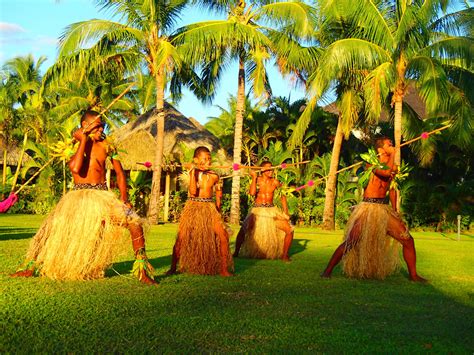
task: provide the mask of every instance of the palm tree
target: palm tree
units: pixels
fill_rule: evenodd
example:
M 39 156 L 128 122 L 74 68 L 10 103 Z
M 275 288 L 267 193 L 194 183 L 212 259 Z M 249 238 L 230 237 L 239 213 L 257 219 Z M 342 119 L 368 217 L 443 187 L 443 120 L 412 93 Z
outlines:
M 379 117 L 383 105 L 389 97 L 394 108 L 394 134 L 396 150 L 396 165 L 400 164 L 400 146 L 402 134 L 408 133 L 402 126 L 402 115 L 411 113 L 403 110 L 405 97 L 410 87 L 414 86 L 418 91 L 426 107 L 428 116 L 448 113 L 457 128 L 458 138 L 462 143 L 466 143 L 470 136 L 464 128 L 472 113 L 472 104 L 463 93 L 473 90 L 465 82 L 473 77 L 472 60 L 474 56 L 472 32 L 474 9 L 470 8 L 453 12 L 447 12 L 448 7 L 455 1 L 427 0 L 408 1 L 402 0 L 374 3 L 367 0 L 358 2 L 348 1 L 338 2 L 337 16 L 357 24 L 358 30 L 354 31 L 353 38 L 347 42 L 346 50 L 351 59 L 346 62 L 349 66 L 358 66 L 362 60 L 362 54 L 371 48 L 371 53 L 378 56 L 377 64 L 369 74 L 364 88 L 368 113 L 374 117 Z
M 441 2 L 431 1 L 416 1 L 409 5 L 404 0 L 374 3 L 368 0 L 359 2 L 341 1 L 336 4 L 332 1 L 321 2 L 320 11 L 326 16 L 325 25 L 345 27 L 345 33 L 349 33 L 350 37 L 336 40 L 327 47 L 319 59 L 318 72 L 310 81 L 311 92 L 315 93 L 308 107 L 313 107 L 332 81 L 343 73 L 354 73 L 358 71 L 367 71 L 367 78 L 363 84 L 366 107 L 366 117 L 375 121 L 380 117 L 382 105 L 391 92 L 395 109 L 395 141 L 397 149 L 397 164 L 400 162 L 401 119 L 402 115 L 403 98 L 408 88 L 408 83 L 414 79 L 429 112 L 452 111 L 454 102 L 459 109 L 454 109 L 453 117 L 468 117 L 470 103 L 462 97 L 460 89 L 450 84 L 443 68 L 449 66 L 456 75 L 452 75 L 451 81 L 460 83 L 471 75 L 472 39 L 449 36 L 452 19 L 472 17 L 472 11 L 463 11 L 444 19 L 437 18 Z M 334 200 L 331 193 L 326 198 L 325 219 L 325 228 L 331 228 L 334 224 Z M 306 127 L 309 121 L 309 115 L 302 114 L 297 139 L 301 136 L 301 127 Z M 445 33 L 434 32 L 434 28 L 450 30 Z M 447 90 L 448 86 L 455 93 L 450 97 Z M 466 27 L 469 22 L 464 20 L 461 27 Z M 331 170 L 334 177 L 337 165 Z M 334 160 L 339 159 L 338 154 L 333 154 Z M 336 140 L 333 150 L 337 151 Z M 458 120 L 464 124 L 467 120 Z M 353 92 L 350 97 L 356 98 Z M 331 185 L 336 185 L 334 180 Z
M 308 49 L 296 48 L 300 54 L 299 58 L 290 56 L 286 58 L 284 70 L 299 73 L 299 78 L 303 80 L 310 96 L 309 102 L 297 123 L 292 129 L 292 134 L 289 141 L 289 146 L 294 148 L 302 146 L 307 128 L 310 124 L 316 110 L 316 103 L 329 92 L 335 91 L 337 99 L 335 103 L 338 113 L 337 126 L 333 142 L 329 174 L 325 186 L 325 201 L 323 219 L 323 228 L 329 230 L 335 229 L 335 206 L 337 187 L 337 177 L 336 173 L 338 169 L 343 139 L 348 139 L 351 131 L 358 120 L 363 101 L 361 94 L 362 81 L 364 77 L 364 71 L 341 67 L 336 65 L 329 74 L 327 60 L 347 60 L 347 58 L 329 58 L 333 54 L 338 52 L 341 45 L 351 33 L 352 27 L 340 23 L 330 17 L 326 17 L 319 25 L 317 46 L 312 52 Z M 301 63 L 301 56 L 313 56 L 303 62 L 303 67 Z M 325 3 L 323 1 L 319 9 L 319 15 L 323 11 Z
M 179 93 L 179 83 L 186 83 L 193 91 L 197 79 L 183 61 L 173 41 L 172 29 L 187 4 L 187 0 L 166 1 L 162 0 L 96 0 L 97 4 L 104 10 L 109 10 L 115 18 L 119 18 L 120 22 L 96 19 L 75 23 L 67 27 L 60 41 L 58 62 L 51 72 L 52 76 L 59 77 L 72 68 L 78 68 L 86 74 L 99 75 L 101 69 L 111 64 L 121 66 L 126 71 L 133 73 L 140 72 L 141 68 L 145 68 L 153 78 L 156 93 L 157 129 L 155 159 L 153 166 L 153 179 L 148 216 L 151 223 L 156 223 L 158 219 L 158 206 L 163 156 L 165 114 L 164 107 L 165 89 L 169 86 L 173 92 Z M 179 74 L 182 80 L 176 79 Z
M 246 84 L 248 79 L 251 83 L 255 98 L 267 98 L 270 94 L 270 89 L 265 67 L 266 62 L 270 59 L 274 43 L 271 39 L 271 34 L 276 31 L 262 25 L 272 23 L 278 25 L 286 25 L 301 37 L 305 37 L 312 28 L 311 24 L 312 18 L 311 7 L 302 2 L 273 2 L 262 5 L 256 2 L 251 4 L 244 1 L 228 0 L 221 1 L 211 0 L 202 0 L 201 3 L 212 10 L 227 13 L 227 19 L 202 22 L 185 27 L 181 35 L 176 39 L 184 43 L 189 43 L 189 48 L 186 53 L 192 63 L 202 63 L 204 76 L 209 79 L 209 87 L 213 86 L 223 70 L 224 66 L 235 60 L 238 62 L 238 73 L 237 78 L 238 84 L 234 135 L 233 160 L 234 164 L 240 164 L 242 152 L 242 131 L 245 112 Z M 238 171 L 234 171 L 232 182 L 232 194 L 230 223 L 239 224 L 240 207 L 239 203 L 240 175 Z
M 41 64 L 47 59 L 43 56 L 35 61 L 31 54 L 23 57 L 16 57 L 6 62 L 3 68 L 7 76 L 7 85 L 15 103 L 15 112 L 21 122 L 20 126 L 23 126 L 24 130 L 31 129 L 35 134 L 36 141 L 40 141 L 48 130 L 48 124 L 49 118 L 45 111 L 50 107 L 46 97 L 41 90 L 42 82 L 42 77 L 40 71 Z

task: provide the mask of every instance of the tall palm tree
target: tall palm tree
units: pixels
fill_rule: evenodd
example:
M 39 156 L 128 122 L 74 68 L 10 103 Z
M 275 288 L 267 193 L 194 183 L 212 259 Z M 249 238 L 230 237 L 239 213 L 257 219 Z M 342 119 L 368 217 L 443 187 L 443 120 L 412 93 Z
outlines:
M 187 0 L 96 0 L 97 4 L 104 10 L 108 10 L 118 21 L 96 19 L 75 23 L 67 27 L 60 40 L 58 64 L 51 72 L 51 76 L 61 76 L 61 72 L 66 72 L 72 68 L 79 68 L 84 72 L 100 74 L 100 70 L 111 64 L 119 65 L 132 74 L 137 73 L 144 67 L 153 78 L 156 92 L 156 122 L 157 130 L 152 188 L 148 214 L 151 223 L 156 223 L 158 219 L 161 174 L 162 170 L 165 114 L 164 109 L 165 90 L 168 86 L 175 92 L 179 92 L 179 84 L 184 82 L 194 89 L 197 79 L 189 68 L 183 62 L 177 47 L 173 43 L 173 27 L 187 4 Z M 182 79 L 181 81 L 174 77 L 179 74 Z
M 473 91 L 465 83 L 473 78 L 474 40 L 472 34 L 474 19 L 474 8 L 467 8 L 452 12 L 447 11 L 450 5 L 454 5 L 455 1 L 443 0 L 396 0 L 376 3 L 366 0 L 356 2 L 345 0 L 338 3 L 337 16 L 357 24 L 358 30 L 354 31 L 351 47 L 346 47 L 347 53 L 352 59 L 346 63 L 354 67 L 360 63 L 363 52 L 372 46 L 372 53 L 379 57 L 377 66 L 369 73 L 365 86 L 365 96 L 369 114 L 378 117 L 385 102 L 389 97 L 394 110 L 394 136 L 396 151 L 396 165 L 400 164 L 400 148 L 402 133 L 407 134 L 402 125 L 402 116 L 410 113 L 403 110 L 405 97 L 411 85 L 417 89 L 426 107 L 428 116 L 443 114 L 447 113 L 457 129 L 457 139 L 466 144 L 470 136 L 462 127 L 467 128 L 472 112 L 472 103 L 467 98 L 466 91 Z M 358 49 L 353 45 L 358 42 Z
M 357 2 L 346 0 L 335 3 L 329 0 L 321 2 L 320 10 L 325 16 L 325 22 L 345 26 L 351 37 L 336 40 L 327 47 L 321 56 L 318 65 L 318 72 L 310 82 L 311 88 L 314 95 L 308 107 L 313 107 L 332 81 L 343 73 L 353 73 L 358 70 L 367 71 L 367 77 L 363 84 L 366 107 L 366 117 L 375 121 L 380 117 L 382 107 L 391 93 L 394 108 L 395 126 L 395 142 L 397 150 L 397 164 L 400 162 L 401 123 L 403 98 L 407 91 L 409 83 L 414 80 L 429 113 L 454 111 L 451 117 L 460 118 L 471 111 L 469 103 L 454 84 L 463 82 L 467 77 L 471 77 L 472 39 L 455 37 L 447 34 L 453 31 L 451 27 L 453 19 L 463 19 L 461 27 L 467 27 L 469 22 L 465 19 L 472 17 L 472 10 L 466 10 L 439 20 L 438 15 L 441 5 L 441 1 L 416 1 L 409 3 L 402 0 L 398 1 L 374 2 L 368 0 Z M 331 192 L 326 200 L 325 227 L 330 229 L 334 224 L 333 200 Z M 297 139 L 301 136 L 301 128 L 306 127 L 309 121 L 309 115 L 302 114 Z M 451 84 L 444 68 L 449 66 L 455 75 L 451 75 Z M 435 28 L 449 30 L 444 33 L 434 31 Z M 466 125 L 466 119 L 458 121 L 458 125 Z M 454 94 L 448 95 L 448 86 Z M 337 165 L 332 171 L 334 176 Z M 453 102 L 458 108 L 453 109 Z M 466 142 L 466 131 L 463 136 Z M 339 157 L 334 153 L 334 159 Z M 407 114 L 416 111 L 410 110 Z
M 335 226 L 335 206 L 337 187 L 337 177 L 336 173 L 338 169 L 343 139 L 348 139 L 350 133 L 359 118 L 359 113 L 363 108 L 362 92 L 361 88 L 365 72 L 335 65 L 329 74 L 327 60 L 338 61 L 348 58 L 335 58 L 333 53 L 338 53 L 340 47 L 355 28 L 347 24 L 344 24 L 324 13 L 326 2 L 321 0 L 318 9 L 318 13 L 323 20 L 318 23 L 319 27 L 316 33 L 317 43 L 312 52 L 303 48 L 296 48 L 300 55 L 296 57 L 288 53 L 283 70 L 299 73 L 299 78 L 303 80 L 310 98 L 306 107 L 297 123 L 294 127 L 289 142 L 290 147 L 297 147 L 302 145 L 305 133 L 313 118 L 317 102 L 329 92 L 336 92 L 336 105 L 338 113 L 337 124 L 333 142 L 329 173 L 325 186 L 325 202 L 323 218 L 323 229 L 333 230 Z M 302 57 L 313 57 L 303 61 Z M 369 58 L 367 65 L 371 62 Z
M 247 2 L 240 0 L 201 0 L 200 3 L 214 11 L 227 12 L 227 19 L 202 22 L 188 26 L 183 29 L 183 34 L 176 38 L 184 43 L 190 43 L 187 55 L 192 62 L 203 64 L 204 77 L 212 79 L 219 78 L 225 66 L 232 61 L 237 61 L 238 65 L 237 83 L 238 82 L 233 154 L 233 164 L 240 164 L 242 152 L 242 133 L 246 92 L 246 82 L 250 81 L 255 98 L 266 98 L 271 94 L 265 66 L 271 55 L 274 43 L 270 35 L 276 31 L 264 25 L 273 24 L 277 27 L 291 28 L 293 32 L 302 37 L 306 36 L 311 29 L 312 14 L 311 7 L 302 2 L 276 2 L 270 1 L 263 5 L 258 2 Z M 234 224 L 239 224 L 240 207 L 239 203 L 240 175 L 238 171 L 234 171 L 232 182 L 232 194 L 230 222 Z M 210 80 L 210 85 L 214 85 L 216 80 Z

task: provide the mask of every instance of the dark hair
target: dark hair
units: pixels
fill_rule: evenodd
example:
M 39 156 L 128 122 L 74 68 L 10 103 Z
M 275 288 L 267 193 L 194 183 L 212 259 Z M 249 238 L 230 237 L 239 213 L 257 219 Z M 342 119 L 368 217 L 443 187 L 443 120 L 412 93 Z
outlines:
M 83 114 L 81 118 L 81 122 L 87 120 L 88 117 L 96 117 L 101 115 L 97 112 L 93 110 L 86 110 Z
M 379 148 L 383 147 L 383 142 L 388 139 L 389 140 L 391 140 L 392 139 L 387 136 L 379 136 L 374 139 L 374 146 L 375 148 Z
M 199 156 L 199 154 L 203 152 L 208 153 L 210 153 L 210 151 L 207 147 L 203 146 L 200 146 L 195 149 L 193 157 L 195 158 Z
M 268 165 L 272 166 L 272 165 L 271 161 L 267 160 L 265 161 L 263 161 L 260 166 L 263 167 L 264 165 Z

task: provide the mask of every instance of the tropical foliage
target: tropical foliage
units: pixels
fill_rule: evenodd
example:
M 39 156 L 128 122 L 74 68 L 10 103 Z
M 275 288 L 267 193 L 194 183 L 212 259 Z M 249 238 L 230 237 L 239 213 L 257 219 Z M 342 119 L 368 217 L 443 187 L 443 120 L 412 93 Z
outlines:
M 21 151 L 26 136 L 26 157 L 17 172 L 23 182 L 55 155 L 51 147 L 66 145 L 84 109 L 107 110 L 104 116 L 110 132 L 154 107 L 158 110 L 156 149 L 152 175 L 130 172 L 131 199 L 142 214 L 147 213 L 153 223 L 158 220 L 161 172 L 166 159 L 163 154 L 165 96 L 178 101 L 183 86 L 188 87 L 199 99 L 211 102 L 218 90 L 223 73 L 233 63 L 238 63 L 238 89 L 218 116 L 209 118 L 206 128 L 217 136 L 235 163 L 253 165 L 266 161 L 283 166 L 275 172 L 283 187 L 279 193 L 287 196 L 293 223 L 301 224 L 322 224 L 326 227 L 343 227 L 353 205 L 360 199 L 361 191 L 356 182 L 358 169 L 336 173 L 337 169 L 362 160 L 359 155 L 366 152 L 375 133 L 393 136 L 398 151 L 402 142 L 443 127 L 448 129 L 412 143 L 401 151 L 405 162 L 399 174 L 400 209 L 412 226 L 430 226 L 439 230 L 452 227 L 457 215 L 463 215 L 463 225 L 471 225 L 472 207 L 473 100 L 474 10 L 467 4 L 456 5 L 450 0 L 394 0 L 378 1 L 320 0 L 313 6 L 303 2 L 264 1 L 260 2 L 202 0 L 189 3 L 185 0 L 96 0 L 97 5 L 112 15 L 113 20 L 97 19 L 70 24 L 60 39 L 59 55 L 54 65 L 43 74 L 41 68 L 45 58 L 35 59 L 32 55 L 8 59 L 2 67 L 0 86 L 0 121 L 2 157 L 2 193 L 7 194 L 14 184 L 16 167 L 7 165 L 7 154 L 14 149 Z M 17 206 L 26 212 L 46 213 L 68 187 L 72 179 L 63 160 L 55 159 L 24 192 L 25 196 Z M 231 180 L 225 179 L 223 213 L 234 224 L 245 216 L 251 200 L 247 194 L 249 177 L 234 172 Z M 273 60 L 282 74 L 306 88 L 307 98 L 291 102 L 289 97 L 273 97 L 266 69 Z M 221 18 L 177 27 L 176 23 L 185 6 L 203 7 Z M 171 197 L 170 220 L 177 221 L 185 193 L 179 191 Z M 120 100 L 112 101 L 125 90 L 129 90 Z M 334 101 L 323 109 L 317 105 Z

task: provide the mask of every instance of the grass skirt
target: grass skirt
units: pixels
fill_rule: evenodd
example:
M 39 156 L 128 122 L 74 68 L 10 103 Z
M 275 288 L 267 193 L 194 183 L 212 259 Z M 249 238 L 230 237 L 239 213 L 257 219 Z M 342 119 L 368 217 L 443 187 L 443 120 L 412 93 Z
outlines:
M 390 217 L 393 216 L 399 218 L 389 205 L 375 203 L 363 202 L 356 206 L 349 219 L 345 232 L 344 241 L 347 243 L 348 251 L 343 258 L 343 272 L 350 277 L 359 278 L 368 278 L 383 279 L 387 276 L 395 271 L 399 266 L 400 259 L 399 255 L 400 245 L 396 240 L 387 235 L 387 225 Z M 360 225 L 361 234 L 356 242 L 352 245 L 350 245 L 349 235 L 356 222 Z
M 282 257 L 285 232 L 277 228 L 275 221 L 280 220 L 289 221 L 289 218 L 277 207 L 253 207 L 245 219 L 241 228 L 244 231 L 245 235 L 239 255 L 243 257 L 266 259 L 278 259 Z M 254 221 L 252 228 L 252 220 Z
M 105 269 L 111 264 L 118 251 L 123 249 L 125 240 L 123 232 L 128 223 L 138 222 L 139 217 L 125 206 L 111 191 L 84 189 L 69 192 L 61 198 L 58 204 L 43 223 L 31 242 L 27 255 L 27 260 L 35 260 L 40 274 L 56 280 L 76 280 L 93 279 L 103 277 Z
M 179 270 L 183 272 L 206 275 L 215 275 L 221 272 L 220 240 L 215 230 L 215 226 L 219 226 L 227 239 L 229 236 L 224 224 L 214 202 L 201 202 L 188 200 L 183 209 L 180 219 L 178 231 L 178 237 L 180 245 Z M 229 248 L 227 252 L 228 257 L 227 264 L 230 272 L 233 268 L 233 263 Z

